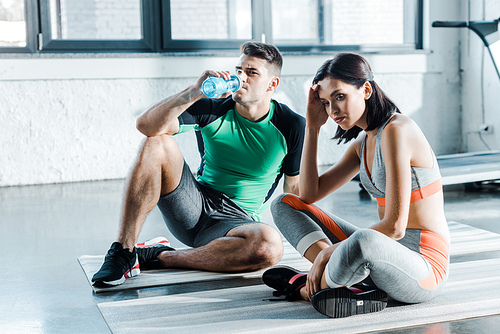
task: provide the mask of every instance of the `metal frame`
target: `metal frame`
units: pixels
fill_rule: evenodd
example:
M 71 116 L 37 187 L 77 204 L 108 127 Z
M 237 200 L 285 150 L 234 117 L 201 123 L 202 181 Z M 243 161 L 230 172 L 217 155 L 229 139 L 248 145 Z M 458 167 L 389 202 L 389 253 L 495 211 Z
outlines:
M 500 151 L 489 151 L 487 152 L 481 152 L 457 154 L 441 156 L 437 157 L 442 175 L 444 185 L 468 183 L 473 183 L 500 179 Z M 489 52 L 498 76 L 500 80 L 500 74 L 496 60 L 489 47 L 495 43 L 500 43 L 500 37 L 498 33 L 500 18 L 492 21 L 436 21 L 432 23 L 432 27 L 441 28 L 468 28 L 477 34 L 481 39 Z
M 496 59 L 491 51 L 490 46 L 500 41 L 500 35 L 499 30 L 500 18 L 492 21 L 436 21 L 432 23 L 432 27 L 443 28 L 467 28 L 475 32 L 478 36 L 483 42 L 485 46 L 488 50 L 491 57 L 498 76 L 500 80 L 499 64 L 496 63 Z

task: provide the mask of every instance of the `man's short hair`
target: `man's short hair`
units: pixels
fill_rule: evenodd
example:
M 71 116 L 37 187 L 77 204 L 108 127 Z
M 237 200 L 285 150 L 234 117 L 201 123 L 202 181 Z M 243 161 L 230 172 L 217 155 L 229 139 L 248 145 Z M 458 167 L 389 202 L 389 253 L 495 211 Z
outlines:
M 283 62 L 283 60 L 280 52 L 276 46 L 268 44 L 252 41 L 248 41 L 241 46 L 241 52 L 246 55 L 266 60 L 266 61 L 270 66 L 271 72 L 276 76 L 280 76 Z

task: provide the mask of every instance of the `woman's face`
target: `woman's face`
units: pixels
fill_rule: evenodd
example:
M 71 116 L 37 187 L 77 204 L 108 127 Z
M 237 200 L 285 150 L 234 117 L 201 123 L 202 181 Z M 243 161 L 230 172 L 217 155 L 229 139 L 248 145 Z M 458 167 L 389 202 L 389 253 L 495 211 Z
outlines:
M 371 85 L 367 82 L 359 88 L 353 85 L 349 84 L 337 79 L 328 77 L 318 82 L 319 87 L 318 92 L 319 97 L 323 104 L 328 115 L 344 130 L 348 130 L 356 125 L 362 129 L 366 129 L 366 106 L 365 99 L 369 98 L 371 94 Z

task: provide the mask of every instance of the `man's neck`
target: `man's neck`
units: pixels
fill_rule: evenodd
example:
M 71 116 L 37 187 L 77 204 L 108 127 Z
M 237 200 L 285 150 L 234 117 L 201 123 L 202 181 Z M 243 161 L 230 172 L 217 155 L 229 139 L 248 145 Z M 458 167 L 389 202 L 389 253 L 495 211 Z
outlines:
M 254 122 L 258 122 L 266 117 L 270 109 L 270 103 L 271 99 L 268 100 L 264 99 L 255 104 L 250 104 L 244 105 L 236 102 L 236 111 L 244 118 L 250 121 Z

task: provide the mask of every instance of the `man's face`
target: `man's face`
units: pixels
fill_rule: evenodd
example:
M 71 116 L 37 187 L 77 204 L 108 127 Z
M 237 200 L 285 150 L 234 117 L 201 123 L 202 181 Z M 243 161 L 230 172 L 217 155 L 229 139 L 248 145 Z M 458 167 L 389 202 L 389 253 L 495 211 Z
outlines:
M 244 105 L 254 102 L 258 102 L 265 98 L 266 99 L 270 99 L 270 95 L 274 92 L 275 87 L 273 87 L 272 83 L 275 76 L 270 71 L 270 67 L 265 59 L 249 56 L 242 54 L 236 67 L 236 74 L 241 77 L 243 84 L 241 89 L 232 95 L 233 100 L 243 105 Z

